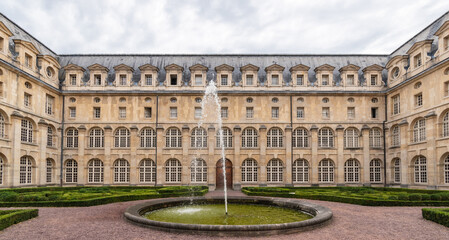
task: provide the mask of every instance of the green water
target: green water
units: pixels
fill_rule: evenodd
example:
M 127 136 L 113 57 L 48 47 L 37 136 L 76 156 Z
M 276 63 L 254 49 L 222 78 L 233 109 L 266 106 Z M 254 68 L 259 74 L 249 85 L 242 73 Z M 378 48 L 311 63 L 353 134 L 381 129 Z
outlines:
M 269 224 L 286 223 L 306 220 L 313 217 L 309 215 L 292 209 L 272 206 L 258 205 L 228 204 L 228 216 L 225 215 L 224 204 L 206 204 L 204 205 L 194 205 L 180 206 L 165 208 L 149 212 L 144 215 L 146 218 L 157 221 L 191 224 L 224 225 L 248 225 Z

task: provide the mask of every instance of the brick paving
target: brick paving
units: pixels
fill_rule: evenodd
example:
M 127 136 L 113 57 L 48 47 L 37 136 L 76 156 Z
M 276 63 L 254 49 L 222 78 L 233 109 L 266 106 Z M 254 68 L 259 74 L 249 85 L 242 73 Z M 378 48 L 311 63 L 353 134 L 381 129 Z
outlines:
M 43 239 L 47 240 L 58 239 L 109 239 L 125 239 L 129 240 L 148 239 L 180 239 L 184 240 L 195 239 L 214 239 L 218 237 L 211 237 L 163 232 L 137 226 L 125 221 L 122 215 L 127 207 L 146 201 L 125 202 L 89 207 L 53 208 L 39 208 L 39 217 L 12 226 L 0 232 L 0 239 L 34 239 Z M 423 219 L 421 215 L 421 207 L 369 207 L 339 203 L 307 200 L 330 208 L 333 212 L 334 216 L 331 223 L 325 226 L 304 232 L 285 235 L 263 237 L 259 239 L 274 239 L 278 240 L 289 239 L 394 239 L 430 239 L 434 240 L 443 239 L 449 239 L 449 228 Z M 217 191 L 208 193 L 209 196 L 221 193 Z M 229 194 L 243 194 L 234 191 Z M 228 237 L 225 239 L 244 239 Z

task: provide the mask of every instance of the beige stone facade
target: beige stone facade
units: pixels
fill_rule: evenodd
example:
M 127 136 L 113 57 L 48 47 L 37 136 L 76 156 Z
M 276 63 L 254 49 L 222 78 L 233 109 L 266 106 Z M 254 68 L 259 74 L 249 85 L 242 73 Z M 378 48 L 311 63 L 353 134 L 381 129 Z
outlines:
M 18 187 L 52 185 L 206 185 L 213 189 L 222 181 L 219 174 L 220 148 L 217 144 L 217 124 L 206 119 L 202 129 L 197 129 L 203 91 L 210 80 L 216 81 L 220 95 L 225 136 L 225 150 L 233 187 L 254 186 L 360 186 L 365 185 L 449 189 L 449 14 L 445 14 L 437 21 L 389 55 L 58 55 L 0 14 L 0 187 Z M 191 165 L 198 156 L 201 160 Z

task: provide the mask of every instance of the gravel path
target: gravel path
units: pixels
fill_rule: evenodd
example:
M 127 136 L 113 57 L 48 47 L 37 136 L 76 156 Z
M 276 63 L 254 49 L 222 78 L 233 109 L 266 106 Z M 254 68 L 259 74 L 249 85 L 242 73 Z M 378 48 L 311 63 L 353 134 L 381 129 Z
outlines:
M 210 237 L 162 232 L 133 225 L 125 221 L 122 215 L 127 207 L 144 201 L 125 202 L 89 207 L 57 208 L 39 208 L 39 217 L 12 226 L 0 232 L 0 239 L 43 239 L 47 240 L 56 239 L 105 239 L 109 240 L 116 239 L 125 239 L 129 240 L 142 239 L 216 239 Z M 265 237 L 261 239 L 337 239 L 422 239 L 449 239 L 449 228 L 426 220 L 421 217 L 421 207 L 369 207 L 339 203 L 307 200 L 330 208 L 334 214 L 331 224 L 312 230 L 293 234 Z M 229 237 L 226 239 L 234 239 Z

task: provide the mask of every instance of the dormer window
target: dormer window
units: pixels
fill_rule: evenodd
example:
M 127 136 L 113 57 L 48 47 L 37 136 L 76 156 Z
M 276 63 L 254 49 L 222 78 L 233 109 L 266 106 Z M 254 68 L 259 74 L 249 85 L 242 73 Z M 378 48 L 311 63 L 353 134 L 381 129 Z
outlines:
M 123 86 L 127 85 L 127 76 L 123 74 L 124 75 L 120 75 L 119 78 L 119 83 L 122 87 Z
M 76 74 L 70 74 L 70 83 L 72 86 L 76 86 L 77 84 L 77 79 Z
M 279 75 L 272 75 L 272 85 L 279 85 Z
M 171 74 L 170 77 L 170 85 L 172 86 L 176 86 L 178 82 L 177 74 Z
M 197 86 L 201 86 L 203 83 L 202 84 L 203 80 L 202 82 L 203 78 L 202 80 L 202 75 L 198 74 L 196 75 L 195 76 L 195 85 Z
M 354 75 L 347 75 L 347 79 L 346 79 L 348 87 L 349 86 L 353 86 L 354 84 Z
M 444 50 L 448 50 L 449 48 L 449 35 L 443 38 L 443 44 Z
M 396 67 L 392 70 L 392 74 L 393 78 L 395 78 L 399 77 L 399 75 L 400 71 L 398 67 Z
M 370 81 L 370 85 L 372 86 L 376 86 L 377 84 L 377 80 L 378 76 L 376 75 L 371 75 Z
M 414 57 L 414 67 L 416 68 L 421 66 L 422 64 L 422 60 L 421 53 L 417 55 Z
M 325 74 L 323 74 L 322 77 L 322 85 L 325 86 L 329 85 L 329 75 Z
M 32 56 L 28 54 L 25 53 L 25 66 L 29 67 L 30 69 L 32 66 Z
M 46 70 L 47 71 L 47 75 L 50 79 L 51 78 L 55 75 L 55 72 L 53 68 L 49 67 L 48 66 Z
M 145 77 L 145 84 L 146 86 L 150 86 L 153 85 L 153 79 L 151 74 L 146 74 Z
M 4 42 L 4 38 L 0 37 L 0 52 L 3 52 L 4 44 L 5 40 Z
M 251 86 L 253 85 L 253 75 L 246 75 L 246 85 Z
M 223 86 L 227 86 L 228 84 L 228 75 L 221 75 L 221 85 Z
M 304 85 L 304 75 L 297 75 L 296 82 L 297 85 L 300 86 Z
M 99 86 L 103 83 L 102 82 L 101 75 L 99 74 L 95 74 L 94 77 L 94 85 Z

